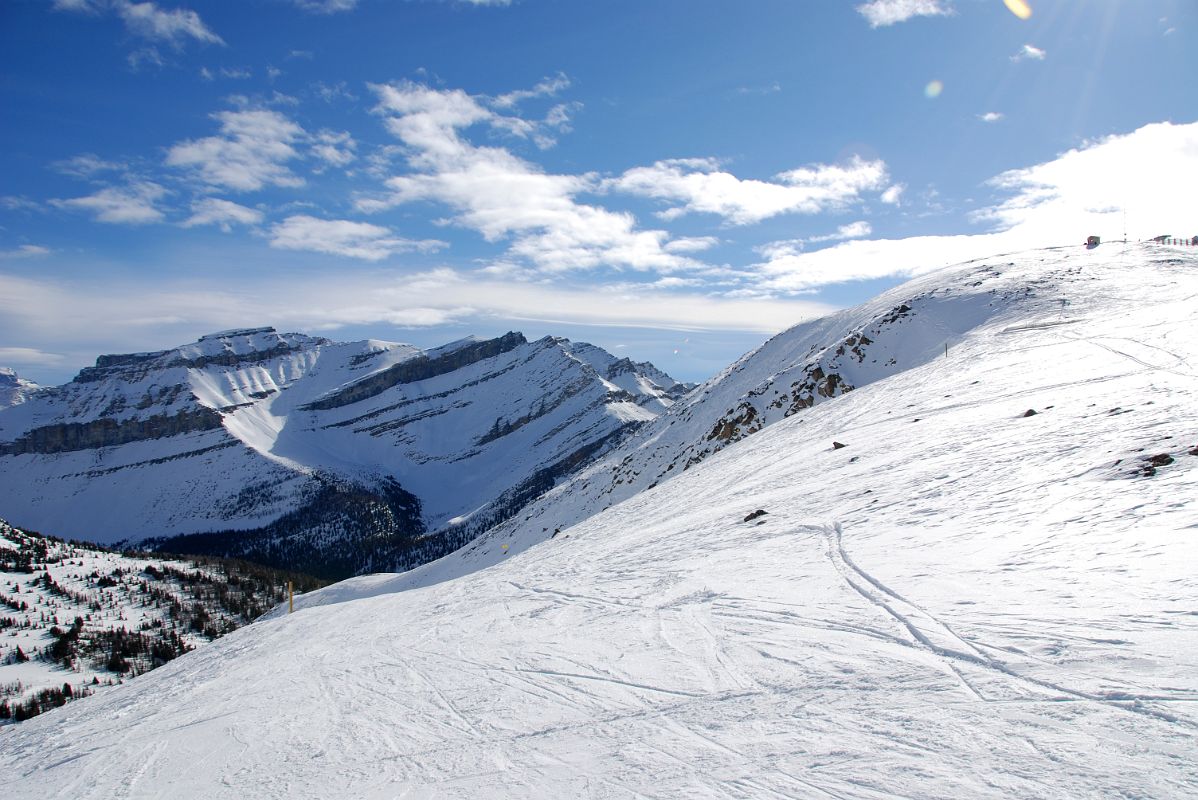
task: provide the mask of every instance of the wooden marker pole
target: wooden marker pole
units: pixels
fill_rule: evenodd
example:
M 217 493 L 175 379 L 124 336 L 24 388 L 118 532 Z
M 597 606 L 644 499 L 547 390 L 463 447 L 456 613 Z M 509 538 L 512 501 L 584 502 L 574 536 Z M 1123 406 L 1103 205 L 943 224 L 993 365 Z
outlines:
M 293 590 L 293 582 L 288 580 L 288 589 L 289 609 L 289 613 L 294 613 Z

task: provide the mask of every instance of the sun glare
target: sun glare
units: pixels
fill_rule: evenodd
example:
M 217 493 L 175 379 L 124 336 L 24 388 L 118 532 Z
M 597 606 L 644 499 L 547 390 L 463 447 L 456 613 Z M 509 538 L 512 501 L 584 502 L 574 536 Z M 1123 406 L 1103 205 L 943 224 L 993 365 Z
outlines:
M 1029 19 L 1032 15 L 1032 9 L 1025 0 L 1003 0 L 1006 7 L 1016 16 L 1023 20 Z

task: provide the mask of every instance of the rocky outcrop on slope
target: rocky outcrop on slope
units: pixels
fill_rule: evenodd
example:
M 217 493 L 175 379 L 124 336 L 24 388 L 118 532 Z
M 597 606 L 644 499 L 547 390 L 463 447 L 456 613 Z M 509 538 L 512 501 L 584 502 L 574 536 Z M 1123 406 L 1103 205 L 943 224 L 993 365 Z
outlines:
M 172 415 L 160 415 L 122 420 L 103 418 L 87 422 L 58 423 L 34 428 L 13 442 L 0 444 L 0 456 L 11 456 L 29 454 L 49 454 L 109 447 L 189 433 L 214 430 L 222 427 L 223 415 L 212 409 L 199 407 L 190 410 L 184 409 Z

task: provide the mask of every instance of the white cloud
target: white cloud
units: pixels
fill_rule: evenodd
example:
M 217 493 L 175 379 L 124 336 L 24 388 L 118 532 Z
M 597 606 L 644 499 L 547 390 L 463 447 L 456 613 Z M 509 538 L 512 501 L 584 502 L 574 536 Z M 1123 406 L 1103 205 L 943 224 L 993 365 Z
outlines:
M 17 347 L 0 347 L 0 364 L 57 365 L 65 359 L 61 354 L 46 352 L 35 348 Z
M 296 187 L 304 184 L 304 180 L 293 173 L 284 163 L 300 155 L 293 145 L 307 136 L 301 127 L 279 112 L 259 109 L 219 112 L 211 116 L 221 123 L 221 135 L 181 142 L 171 147 L 166 158 L 166 165 L 194 169 L 202 180 L 210 185 L 237 191 L 255 191 L 267 186 Z
M 10 250 L 0 250 L 0 259 L 14 259 L 36 257 L 47 255 L 53 252 L 48 248 L 37 245 L 26 244 Z
M 1046 57 L 1046 51 L 1029 44 L 1025 44 L 1018 52 L 1010 57 L 1010 61 L 1017 62 L 1028 59 L 1035 60 L 1044 60 Z
M 707 250 L 720 244 L 720 240 L 716 237 L 710 236 L 705 236 L 701 237 L 688 237 L 675 239 L 667 242 L 664 246 L 667 251 L 673 253 L 680 253 L 699 252 Z
M 152 2 L 143 2 L 137 3 L 126 0 L 116 0 L 112 5 L 131 32 L 144 38 L 168 42 L 179 47 L 183 41 L 189 39 L 205 43 L 224 44 L 223 40 L 206 26 L 197 13 L 186 9 L 162 10 Z
M 375 261 L 384 259 L 395 253 L 416 251 L 429 252 L 445 246 L 443 242 L 432 240 L 415 241 L 396 237 L 387 227 L 346 220 L 325 220 L 306 215 L 293 215 L 272 227 L 270 233 L 270 246 L 274 248 L 317 252 Z
M 659 214 L 665 219 L 673 219 L 688 213 L 714 213 L 737 225 L 751 224 L 784 213 L 812 214 L 831 209 L 840 209 L 859 199 L 863 191 L 881 189 L 887 182 L 886 165 L 881 160 L 869 161 L 855 156 L 842 165 L 819 164 L 779 173 L 773 181 L 743 180 L 720 169 L 717 161 L 710 159 L 677 159 L 657 162 L 653 166 L 630 169 L 619 178 L 604 183 L 608 188 L 662 200 L 682 203 Z
M 316 13 L 329 14 L 353 10 L 358 4 L 358 0 L 293 0 L 296 6 L 304 10 Z
M 84 153 L 68 159 L 52 162 L 51 167 L 57 172 L 79 178 L 89 178 L 101 172 L 114 171 L 123 169 L 125 165 L 117 162 L 108 161 L 90 153 Z
M 953 13 L 951 7 L 941 0 L 871 0 L 855 8 L 868 21 L 873 28 L 888 26 L 905 21 L 914 17 L 927 16 L 947 16 Z
M 164 213 L 156 207 L 155 203 L 167 194 L 167 190 L 158 184 L 147 181 L 139 181 L 120 188 L 109 187 L 86 197 L 50 200 L 51 204 L 59 208 L 88 211 L 94 214 L 97 221 L 116 224 L 144 224 L 162 221 Z
M 192 203 L 192 216 L 182 223 L 182 227 L 192 227 L 202 225 L 217 225 L 225 232 L 229 232 L 233 224 L 252 226 L 260 223 L 263 218 L 262 212 L 230 201 L 216 198 L 205 198 Z
M 317 82 L 312 84 L 312 88 L 321 99 L 327 103 L 331 103 L 339 99 L 344 99 L 351 102 L 358 100 L 357 96 L 350 92 L 345 81 L 341 81 L 335 84 L 327 84 L 323 82 Z
M 503 148 L 475 146 L 461 132 L 479 124 L 511 132 L 513 118 L 499 116 L 477 99 L 459 90 L 438 90 L 407 83 L 370 86 L 380 99 L 375 112 L 384 115 L 387 128 L 407 146 L 407 161 L 411 171 L 385 181 L 391 193 L 386 197 L 359 199 L 359 209 L 371 211 L 416 201 L 430 201 L 448 204 L 456 213 L 453 222 L 477 230 L 489 241 L 512 239 L 509 254 L 550 272 L 599 267 L 629 267 L 639 270 L 675 270 L 695 266 L 693 260 L 665 249 L 670 236 L 663 231 L 638 231 L 633 216 L 577 202 L 575 196 L 596 187 L 594 175 L 549 175 Z
M 42 207 L 39 203 L 23 196 L 10 195 L 0 196 L 0 207 L 12 211 L 41 211 Z
M 805 300 L 760 300 L 719 298 L 692 289 L 688 280 L 668 277 L 651 285 L 637 284 L 597 289 L 591 286 L 559 286 L 499 279 L 479 272 L 465 273 L 442 269 L 412 274 L 350 264 L 299 282 L 290 275 L 264 276 L 249 270 L 240 278 L 201 286 L 184 279 L 153 282 L 107 276 L 93 281 L 20 278 L 0 273 L 0 293 L 15 310 L 8 322 L 12 341 L 38 341 L 39 346 L 81 350 L 78 363 L 90 362 L 96 352 L 143 349 L 171 341 L 183 341 L 212 330 L 253 324 L 270 324 L 285 330 L 328 331 L 350 325 L 438 326 L 451 322 L 503 320 L 561 325 L 626 326 L 660 330 L 777 332 L 807 317 L 832 311 L 829 305 Z
M 837 241 L 867 237 L 872 233 L 872 227 L 868 221 L 858 221 L 840 226 L 834 233 L 809 237 L 804 241 L 814 243 L 833 241 Z
M 224 45 L 224 41 L 206 25 L 196 12 L 186 9 L 163 10 L 154 2 L 133 2 L 129 0 L 53 0 L 53 10 L 97 15 L 110 11 L 115 12 L 121 19 L 129 32 L 144 39 L 167 43 L 180 49 L 186 41 Z M 135 68 L 143 63 L 163 64 L 163 59 L 154 47 L 138 49 L 129 56 L 129 63 Z
M 978 115 L 978 119 L 984 122 L 991 123 L 999 121 L 1005 116 L 1001 113 L 997 112 L 987 112 L 982 114 Z
M 312 154 L 327 164 L 334 167 L 341 167 L 347 165 L 356 158 L 355 151 L 357 144 L 350 133 L 322 130 L 313 137 L 314 142 L 311 148 Z
M 988 185 L 1011 196 L 975 214 L 977 221 L 991 224 L 992 231 L 974 235 L 925 236 L 896 240 L 856 240 L 813 252 L 781 247 L 763 253 L 766 260 L 757 266 L 765 289 L 782 292 L 801 291 L 825 285 L 860 279 L 910 276 L 972 258 L 1045 246 L 1077 244 L 1093 233 L 1108 241 L 1122 239 L 1125 212 L 1131 238 L 1140 239 L 1171 230 L 1187 236 L 1194 225 L 1192 187 L 1198 184 L 1198 124 L 1156 123 L 1127 134 L 1088 143 L 1051 161 L 1026 168 L 1007 171 L 989 181 Z
M 779 82 L 776 81 L 771 84 L 755 87 L 747 86 L 737 87 L 736 93 L 743 95 L 766 95 L 781 92 L 782 88 Z
M 900 205 L 901 197 L 906 188 L 905 184 L 898 183 L 892 185 L 882 192 L 879 198 L 883 203 L 890 205 Z
M 509 109 L 517 105 L 524 100 L 547 96 L 555 96 L 560 92 L 570 87 L 571 83 L 566 75 L 560 72 L 557 76 L 544 78 L 530 90 L 518 90 L 497 96 L 491 101 L 494 106 L 505 109 Z

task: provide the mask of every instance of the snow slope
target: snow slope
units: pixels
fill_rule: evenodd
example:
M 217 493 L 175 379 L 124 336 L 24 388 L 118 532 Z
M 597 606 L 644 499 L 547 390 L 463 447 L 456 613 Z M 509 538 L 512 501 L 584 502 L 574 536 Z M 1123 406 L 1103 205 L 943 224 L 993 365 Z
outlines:
M 1 740 L 0 770 L 13 797 L 300 796 L 407 797 L 1189 797 L 1198 788 L 1198 427 L 1197 259 L 1135 248 L 1128 252 L 1049 251 L 1002 258 L 994 268 L 1009 285 L 1031 287 L 960 334 L 950 351 L 801 410 L 698 461 L 689 469 L 545 540 L 540 519 L 495 531 L 469 549 L 405 576 L 368 576 L 312 593 L 297 613 L 262 620 L 127 685 L 24 723 Z M 942 271 L 906 289 L 959 288 L 973 266 Z
M 286 596 L 286 580 L 317 582 L 298 576 L 215 559 L 202 562 L 125 554 L 75 542 L 67 542 L 16 529 L 0 518 L 0 726 L 10 722 L 15 710 L 45 691 L 71 686 L 71 697 L 97 693 L 250 622 Z

